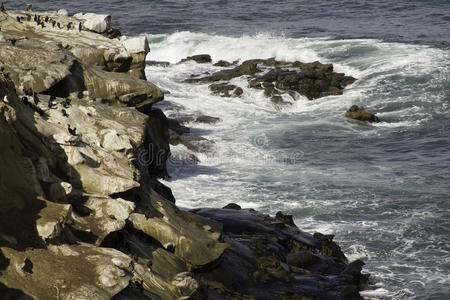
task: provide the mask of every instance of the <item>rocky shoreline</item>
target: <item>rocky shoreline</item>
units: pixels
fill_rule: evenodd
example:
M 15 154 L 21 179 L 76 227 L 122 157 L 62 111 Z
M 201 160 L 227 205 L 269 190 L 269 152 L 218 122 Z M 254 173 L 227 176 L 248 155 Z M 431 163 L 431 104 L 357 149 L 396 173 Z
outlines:
M 362 261 L 349 262 L 331 235 L 305 233 L 296 226 L 291 217 L 280 212 L 273 217 L 232 204 L 222 208 L 202 208 L 186 211 L 177 207 L 172 192 L 157 179 L 169 176 L 165 164 L 170 155 L 170 144 L 182 143 L 198 151 L 205 151 L 212 142 L 203 138 L 184 135 L 188 130 L 180 116 L 175 120 L 151 106 L 164 99 L 164 91 L 144 79 L 145 58 L 150 49 L 145 37 L 126 38 L 111 26 L 111 16 L 81 13 L 70 17 L 64 10 L 56 12 L 9 11 L 0 12 L 0 290 L 3 299 L 360 299 L 359 291 L 368 288 L 368 275 L 361 273 Z M 221 62 L 221 66 L 231 68 L 208 76 L 189 78 L 190 82 L 221 82 L 237 76 L 250 75 L 249 84 L 255 88 L 264 88 L 271 101 L 280 103 L 280 97 L 293 91 L 311 99 L 340 92 L 355 79 L 333 72 L 332 65 L 277 62 L 273 60 L 259 60 L 240 64 Z M 184 116 L 198 122 L 219 122 L 217 118 L 206 116 Z M 265 76 L 258 73 L 260 66 L 269 69 Z M 210 88 L 220 93 L 221 86 Z

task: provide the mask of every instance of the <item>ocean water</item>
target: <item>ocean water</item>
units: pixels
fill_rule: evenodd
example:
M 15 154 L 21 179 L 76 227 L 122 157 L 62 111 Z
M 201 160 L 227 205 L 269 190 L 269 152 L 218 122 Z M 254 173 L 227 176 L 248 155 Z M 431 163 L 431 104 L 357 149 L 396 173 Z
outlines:
M 304 1 L 146 1 L 48 1 L 33 2 L 36 10 L 65 8 L 71 13 L 91 11 L 112 14 L 114 23 L 127 35 L 147 35 L 151 49 L 147 59 L 172 62 L 170 67 L 146 67 L 148 80 L 171 92 L 159 106 L 167 109 L 168 103 L 175 104 L 187 113 L 201 113 L 222 118 L 218 124 L 191 124 L 193 133 L 201 135 L 215 142 L 213 152 L 197 154 L 199 164 L 182 163 L 179 159 L 189 151 L 183 146 L 172 147 L 174 158 L 168 163 L 172 178 L 164 182 L 172 188 L 179 205 L 186 208 L 205 206 L 220 207 L 232 202 L 273 214 L 279 210 L 293 215 L 297 226 L 306 231 L 333 234 L 350 260 L 363 259 L 366 263 L 363 271 L 370 272 L 374 290 L 362 294 L 368 299 L 450 299 L 450 1 L 315 1 L 311 3 Z M 257 90 L 248 89 L 244 78 L 233 79 L 231 83 L 243 87 L 244 93 L 241 98 L 223 98 L 211 95 L 206 84 L 188 84 L 181 82 L 191 75 L 220 70 L 210 64 L 174 64 L 187 55 L 209 53 L 214 61 L 224 59 L 228 61 L 275 57 L 279 60 L 319 61 L 334 64 L 335 69 L 359 79 L 340 96 L 330 96 L 311 101 L 301 98 L 284 107 L 275 106 Z M 372 125 L 352 122 L 343 117 L 345 112 L 352 104 L 362 105 L 377 114 L 384 122 Z M 18 8 L 25 7 L 26 1 L 5 1 L 5 7 Z

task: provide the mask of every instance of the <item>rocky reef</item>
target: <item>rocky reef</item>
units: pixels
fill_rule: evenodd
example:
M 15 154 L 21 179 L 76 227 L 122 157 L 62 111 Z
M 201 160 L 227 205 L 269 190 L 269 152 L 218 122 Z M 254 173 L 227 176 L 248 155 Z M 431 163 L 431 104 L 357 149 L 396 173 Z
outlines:
M 273 217 L 231 204 L 223 208 L 201 208 L 188 211 L 177 208 L 172 192 L 157 179 L 169 176 L 165 164 L 170 155 L 170 144 L 182 143 L 199 146 L 182 134 L 189 129 L 181 125 L 184 121 L 167 118 L 161 110 L 153 109 L 152 104 L 164 99 L 164 92 L 144 78 L 145 57 L 149 50 L 145 37 L 125 38 L 111 26 L 111 16 L 80 13 L 69 17 L 65 11 L 54 12 L 10 11 L 0 12 L 0 299 L 336 299 L 360 299 L 359 291 L 368 287 L 368 275 L 361 273 L 362 261 L 349 262 L 331 235 L 305 233 L 296 227 L 291 217 L 280 212 Z M 315 64 L 298 66 L 310 70 L 310 78 L 314 78 L 316 70 L 325 68 L 330 77 L 325 88 L 315 89 L 313 83 L 303 87 L 289 85 L 291 76 L 303 76 L 298 73 L 286 74 L 283 63 L 272 61 L 276 68 L 252 80 L 252 84 L 263 86 L 271 75 L 277 76 L 276 93 L 296 89 L 311 98 L 327 93 L 340 93 L 339 84 L 344 85 L 352 80 L 342 75 L 333 75 L 331 66 Z M 257 62 L 246 62 L 234 68 L 233 73 L 225 72 L 192 81 L 211 81 L 226 80 L 237 74 L 256 74 Z M 218 123 L 219 119 L 206 116 L 185 116 L 200 122 Z M 207 56 L 190 58 L 201 63 L 209 60 Z

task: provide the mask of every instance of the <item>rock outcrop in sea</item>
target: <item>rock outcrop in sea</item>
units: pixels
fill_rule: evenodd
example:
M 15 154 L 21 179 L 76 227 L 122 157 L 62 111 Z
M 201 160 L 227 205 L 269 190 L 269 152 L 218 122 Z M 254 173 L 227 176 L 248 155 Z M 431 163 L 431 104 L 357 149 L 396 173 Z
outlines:
M 188 211 L 177 208 L 172 192 L 157 179 L 169 176 L 165 164 L 170 155 L 169 143 L 190 142 L 183 135 L 185 127 L 151 106 L 164 98 L 164 93 L 155 85 L 144 80 L 145 57 L 149 50 L 145 37 L 125 38 L 111 26 L 111 16 L 88 14 L 68 16 L 66 12 L 6 11 L 0 13 L 0 289 L 1 299 L 322 299 L 359 299 L 359 291 L 367 287 L 368 275 L 360 273 L 363 263 L 359 261 L 349 263 L 332 236 L 306 233 L 297 228 L 291 217 L 280 212 L 274 217 L 234 205 L 223 208 L 201 208 Z M 254 61 L 236 67 L 239 73 L 246 74 L 257 67 Z M 282 69 L 274 71 L 283 83 L 288 75 Z M 197 116 L 198 121 L 217 122 L 217 118 Z M 211 76 L 219 78 L 234 76 L 226 73 Z M 265 78 L 255 77 L 255 83 L 267 82 Z M 308 86 L 312 98 L 319 92 Z M 334 82 L 325 92 L 334 92 Z M 351 80 L 334 74 L 342 80 Z

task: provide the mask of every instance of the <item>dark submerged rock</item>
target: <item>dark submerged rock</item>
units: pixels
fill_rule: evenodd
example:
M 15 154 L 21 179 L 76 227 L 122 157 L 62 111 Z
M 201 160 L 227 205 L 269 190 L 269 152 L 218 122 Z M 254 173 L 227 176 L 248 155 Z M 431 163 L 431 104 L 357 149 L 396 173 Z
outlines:
M 347 111 L 345 114 L 345 117 L 358 120 L 360 121 L 375 122 L 380 122 L 380 119 L 375 115 L 368 110 L 361 106 L 360 107 L 356 105 L 352 105 Z
M 194 61 L 197 63 L 211 63 L 212 61 L 211 56 L 207 54 L 198 54 L 200 55 L 189 56 L 186 58 L 181 60 L 180 63 L 183 63 L 189 61 Z
M 219 95 L 223 97 L 230 97 L 234 96 L 235 97 L 239 96 L 243 94 L 243 92 L 242 88 L 236 86 L 231 84 L 221 83 L 217 83 L 219 84 L 212 84 L 208 87 L 213 93 Z

